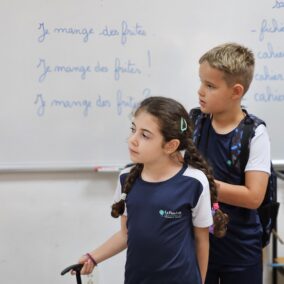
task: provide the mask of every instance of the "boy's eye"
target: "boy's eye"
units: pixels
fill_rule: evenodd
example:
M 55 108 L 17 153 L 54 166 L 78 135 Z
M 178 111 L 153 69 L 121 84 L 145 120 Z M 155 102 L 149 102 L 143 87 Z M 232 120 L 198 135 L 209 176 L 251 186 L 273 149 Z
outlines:
M 132 127 L 130 127 L 130 129 L 132 133 L 135 133 L 135 129 L 132 125 Z
M 207 84 L 207 86 L 209 89 L 214 88 L 214 86 L 210 84 Z

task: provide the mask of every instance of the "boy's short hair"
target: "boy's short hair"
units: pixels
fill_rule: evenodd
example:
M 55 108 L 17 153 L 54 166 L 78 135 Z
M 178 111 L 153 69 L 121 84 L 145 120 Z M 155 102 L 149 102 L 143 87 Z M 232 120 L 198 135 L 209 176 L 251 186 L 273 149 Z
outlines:
M 241 84 L 244 88 L 244 95 L 249 88 L 251 82 L 253 78 L 254 69 L 255 61 L 253 52 L 247 48 L 239 44 L 235 43 L 224 43 L 226 44 L 219 45 L 213 48 L 204 54 L 199 60 L 199 64 L 204 62 L 208 62 L 210 66 L 224 72 L 224 79 L 229 86 L 232 86 L 237 83 Z

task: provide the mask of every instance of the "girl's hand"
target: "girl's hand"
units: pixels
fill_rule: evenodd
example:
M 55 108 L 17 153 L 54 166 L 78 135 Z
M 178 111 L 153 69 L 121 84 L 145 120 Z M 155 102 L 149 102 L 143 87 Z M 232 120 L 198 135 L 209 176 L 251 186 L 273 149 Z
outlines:
M 94 265 L 92 261 L 87 255 L 83 255 L 79 260 L 78 263 L 84 264 L 83 265 L 83 266 L 80 273 L 82 274 L 80 275 L 86 275 L 92 273 L 93 270 L 95 266 Z M 76 272 L 72 270 L 71 273 L 73 275 L 77 274 L 76 273 Z

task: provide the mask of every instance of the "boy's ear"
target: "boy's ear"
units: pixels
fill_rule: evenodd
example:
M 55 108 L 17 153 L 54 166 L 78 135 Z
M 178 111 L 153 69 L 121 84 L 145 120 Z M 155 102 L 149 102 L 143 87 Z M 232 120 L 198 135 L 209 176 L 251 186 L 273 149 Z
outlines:
M 235 84 L 233 87 L 233 98 L 237 99 L 241 99 L 243 97 L 244 91 L 244 87 L 240 84 Z
M 175 153 L 178 148 L 180 144 L 180 141 L 177 139 L 174 139 L 170 140 L 170 141 L 166 143 L 164 148 L 167 153 L 170 154 Z

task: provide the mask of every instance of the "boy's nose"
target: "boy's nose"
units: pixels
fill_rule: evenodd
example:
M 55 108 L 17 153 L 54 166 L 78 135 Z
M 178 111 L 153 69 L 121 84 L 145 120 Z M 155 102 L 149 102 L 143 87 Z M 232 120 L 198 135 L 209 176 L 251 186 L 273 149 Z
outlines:
M 205 95 L 204 92 L 202 85 L 201 85 L 198 90 L 198 95 L 202 97 L 203 96 Z

